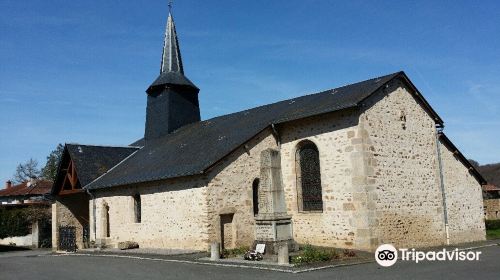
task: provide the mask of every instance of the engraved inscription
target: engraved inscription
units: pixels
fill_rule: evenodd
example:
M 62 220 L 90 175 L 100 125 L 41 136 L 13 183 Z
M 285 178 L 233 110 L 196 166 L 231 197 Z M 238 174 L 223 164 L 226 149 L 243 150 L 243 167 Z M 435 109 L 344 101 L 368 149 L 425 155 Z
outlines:
M 274 240 L 275 238 L 275 234 L 273 225 L 256 225 L 256 236 L 258 240 L 262 240 L 269 239 Z

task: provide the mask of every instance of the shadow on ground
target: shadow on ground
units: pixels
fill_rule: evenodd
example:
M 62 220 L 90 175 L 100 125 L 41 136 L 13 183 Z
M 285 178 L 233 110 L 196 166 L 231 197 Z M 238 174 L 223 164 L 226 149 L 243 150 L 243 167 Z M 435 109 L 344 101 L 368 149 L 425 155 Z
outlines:
M 4 245 L 0 245 L 0 252 L 4 252 L 19 251 L 27 251 L 32 249 L 25 247 L 12 246 Z

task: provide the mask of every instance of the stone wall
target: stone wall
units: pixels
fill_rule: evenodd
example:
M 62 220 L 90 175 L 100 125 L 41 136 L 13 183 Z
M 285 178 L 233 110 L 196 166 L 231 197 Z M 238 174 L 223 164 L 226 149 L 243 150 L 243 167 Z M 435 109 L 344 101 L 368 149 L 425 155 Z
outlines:
M 495 219 L 500 219 L 500 199 L 484 199 L 484 210 L 485 218 L 488 219 L 494 220 Z
M 349 110 L 318 116 L 281 125 L 278 129 L 281 139 L 281 150 L 283 182 L 288 213 L 292 215 L 293 225 L 293 236 L 296 242 L 303 244 L 351 248 L 355 247 L 355 226 L 353 222 L 356 208 L 353 204 L 352 179 L 353 167 L 351 161 L 351 155 L 355 152 L 351 144 L 352 138 L 355 132 L 359 113 L 356 111 Z M 296 156 L 297 146 L 304 140 L 312 141 L 318 148 L 320 160 L 321 179 L 323 203 L 323 211 L 308 212 L 299 210 L 297 195 L 297 171 Z
M 119 241 L 136 241 L 141 248 L 164 248 L 187 249 L 206 250 L 208 245 L 207 228 L 207 212 L 205 179 L 196 177 L 186 179 L 165 180 L 161 182 L 140 184 L 124 187 L 117 187 L 96 192 L 96 231 L 97 243 L 104 243 L 109 246 L 116 246 Z M 140 194 L 141 200 L 141 223 L 135 223 L 134 204 L 133 195 Z M 105 210 L 109 206 L 109 221 L 110 237 L 106 238 L 107 223 Z M 89 207 L 92 209 L 92 200 Z
M 288 214 L 292 215 L 294 241 L 316 245 L 373 250 L 381 243 L 391 243 L 400 247 L 424 247 L 445 244 L 443 204 L 438 169 L 435 122 L 413 96 L 403 82 L 397 81 L 365 101 L 363 111 L 348 110 L 318 116 L 288 123 L 277 126 L 281 147 L 283 180 Z M 233 230 L 234 246 L 247 245 L 253 238 L 253 225 L 251 189 L 252 182 L 258 175 L 258 158 L 255 152 L 275 145 L 269 133 L 249 141 L 248 153 L 242 148 L 226 159 L 224 166 L 214 171 L 215 176 L 210 179 L 208 195 L 210 240 L 220 240 L 220 214 L 235 212 Z M 302 212 L 298 206 L 296 149 L 303 140 L 312 141 L 319 149 L 323 203 L 323 211 Z M 455 234 L 471 235 L 463 232 L 470 226 L 480 226 L 476 223 L 451 218 L 454 223 L 453 230 Z M 452 199 L 459 199 L 476 194 L 477 182 L 468 181 L 467 185 L 474 188 L 453 195 Z M 467 206 L 453 207 L 453 212 L 467 216 Z M 463 174 L 463 166 L 453 165 L 450 170 Z M 470 239 L 456 237 L 452 242 L 462 242 Z M 469 240 L 482 240 L 477 234 Z
M 58 250 L 59 234 L 59 226 L 74 226 L 76 229 L 76 243 L 78 248 L 84 248 L 85 246 L 83 238 L 83 226 L 89 227 L 89 217 L 88 198 L 85 193 L 69 195 L 56 197 L 55 201 L 52 205 L 52 246 L 53 250 Z
M 210 171 L 208 177 L 209 182 L 207 193 L 208 217 L 208 232 L 210 241 L 221 241 L 221 225 L 220 216 L 226 214 L 234 214 L 230 225 L 226 225 L 225 232 L 230 231 L 231 242 L 225 244 L 225 247 L 231 248 L 245 246 L 251 246 L 255 238 L 255 222 L 253 210 L 252 182 L 260 176 L 260 155 L 262 151 L 268 148 L 276 148 L 277 144 L 275 139 L 272 134 L 270 129 L 266 129 L 244 145 L 240 147 L 232 153 Z
M 27 234 L 29 235 L 21 236 L 8 237 L 1 239 L 0 240 L 0 245 L 4 245 L 8 246 L 12 244 L 16 244 L 12 246 L 22 246 L 31 247 L 33 244 L 33 235 L 31 234 Z
M 467 167 L 455 157 L 453 151 L 449 150 L 445 145 L 441 144 L 440 150 L 443 172 L 443 179 L 445 188 L 449 230 L 450 243 L 460 243 L 481 240 L 485 240 L 485 230 L 482 193 L 481 186 L 478 182 L 468 171 Z
M 357 138 L 363 143 L 363 153 L 366 177 L 352 178 L 357 180 L 355 188 L 366 191 L 367 210 L 369 214 L 370 248 L 375 249 L 378 244 L 391 243 L 397 247 L 425 247 L 445 244 L 445 239 L 443 217 L 443 206 L 439 180 L 438 165 L 436 145 L 436 130 L 434 121 L 418 102 L 416 98 L 411 94 L 411 90 L 400 81 L 394 81 L 392 84 L 373 95 L 365 102 L 366 111 L 361 115 L 358 133 L 353 141 Z M 362 191 L 358 195 L 363 196 Z
M 353 110 L 333 113 L 282 125 L 279 129 L 282 141 L 282 165 L 288 212 L 293 215 L 294 237 L 297 242 L 318 245 L 373 250 L 381 243 L 390 242 L 398 246 L 428 246 L 442 244 L 444 235 L 442 203 L 437 170 L 434 121 L 422 108 L 402 83 L 397 82 L 379 91 L 366 101 L 362 111 Z M 323 200 L 323 212 L 303 212 L 298 206 L 297 191 L 296 152 L 298 143 L 305 140 L 311 140 L 319 149 Z

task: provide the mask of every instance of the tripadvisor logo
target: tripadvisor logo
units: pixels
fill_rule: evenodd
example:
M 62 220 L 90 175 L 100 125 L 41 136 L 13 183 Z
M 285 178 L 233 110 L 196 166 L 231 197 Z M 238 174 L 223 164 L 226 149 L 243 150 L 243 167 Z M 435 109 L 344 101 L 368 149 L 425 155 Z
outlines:
M 401 249 L 397 250 L 392 244 L 384 244 L 379 246 L 375 252 L 375 259 L 379 265 L 386 267 L 394 265 L 397 262 L 399 254 L 401 261 L 409 261 L 417 263 L 425 260 L 430 261 L 478 261 L 482 252 L 466 250 L 459 251 L 459 249 L 450 250 L 444 249 L 437 251 L 418 251 L 414 249 Z
M 398 257 L 398 253 L 396 249 L 393 245 L 389 244 L 384 244 L 380 246 L 376 250 L 375 254 L 375 258 L 378 264 L 382 266 L 387 267 L 394 265 L 396 262 Z

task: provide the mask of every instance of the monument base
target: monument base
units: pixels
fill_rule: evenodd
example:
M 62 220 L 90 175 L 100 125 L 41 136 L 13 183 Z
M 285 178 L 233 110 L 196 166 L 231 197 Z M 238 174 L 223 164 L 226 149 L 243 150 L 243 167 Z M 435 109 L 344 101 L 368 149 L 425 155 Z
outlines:
M 299 251 L 299 247 L 297 243 L 292 239 L 291 240 L 281 241 L 260 241 L 256 240 L 253 244 L 253 248 L 255 248 L 257 244 L 265 244 L 265 255 L 277 255 L 278 251 L 281 246 L 288 246 L 289 253 L 290 252 Z
M 256 244 L 265 244 L 266 246 L 265 254 L 278 254 L 279 247 L 287 245 L 290 252 L 295 251 L 298 246 L 293 240 L 291 216 L 287 215 L 260 215 L 255 218 L 256 224 L 256 239 L 253 247 L 255 248 Z

